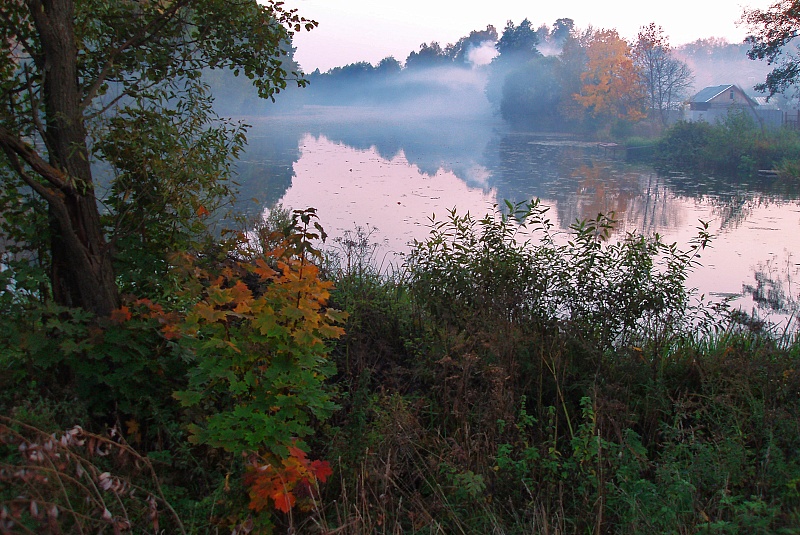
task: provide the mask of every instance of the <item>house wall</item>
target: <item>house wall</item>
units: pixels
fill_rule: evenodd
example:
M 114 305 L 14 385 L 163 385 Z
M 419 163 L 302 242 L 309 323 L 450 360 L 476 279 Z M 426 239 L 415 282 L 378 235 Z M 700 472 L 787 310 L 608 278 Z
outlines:
M 712 124 L 723 121 L 728 115 L 729 111 L 729 107 L 715 107 L 703 111 L 687 109 L 684 113 L 684 119 L 689 122 L 698 122 L 703 121 Z
M 752 103 L 748 98 L 739 88 L 734 86 L 726 90 L 707 102 L 701 103 L 694 103 L 684 110 L 684 119 L 691 122 L 702 121 L 712 123 L 723 121 L 732 112 L 745 112 L 758 122 L 769 128 L 779 128 L 783 123 L 783 113 L 773 109 L 761 109 Z M 701 107 L 705 109 L 696 109 Z
M 734 87 L 728 90 L 727 90 L 713 98 L 710 102 L 712 108 L 720 106 L 727 107 L 732 105 L 749 107 L 748 99 L 738 88 Z M 733 93 L 734 98 L 729 97 Z

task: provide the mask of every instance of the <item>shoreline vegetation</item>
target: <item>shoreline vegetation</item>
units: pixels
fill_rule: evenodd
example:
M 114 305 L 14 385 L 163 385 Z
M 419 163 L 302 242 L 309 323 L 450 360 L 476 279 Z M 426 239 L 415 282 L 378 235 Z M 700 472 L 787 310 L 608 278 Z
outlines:
M 745 113 L 729 113 L 724 120 L 714 123 L 681 121 L 669 126 L 659 137 L 629 137 L 618 141 L 626 152 L 626 157 L 631 160 L 649 162 L 661 171 L 700 172 L 732 177 L 745 178 L 758 175 L 771 176 L 795 184 L 800 178 L 800 131 L 791 128 L 763 129 Z
M 0 447 L 2 532 L 74 533 L 105 529 L 183 533 L 642 533 L 795 533 L 800 522 L 800 342 L 794 322 L 780 333 L 765 322 L 701 299 L 683 285 L 711 238 L 703 226 L 684 250 L 652 236 L 631 236 L 614 244 L 604 241 L 614 221 L 604 216 L 574 225 L 569 245 L 551 241 L 547 211 L 534 202 L 507 206 L 480 220 L 454 212 L 431 224 L 430 238 L 415 244 L 402 269 L 386 274 L 376 266 L 368 231 L 360 228 L 320 250 L 318 243 L 324 232 L 311 211 L 278 211 L 242 238 L 171 260 L 170 279 L 148 298 L 131 298 L 106 321 L 24 297 L 25 292 L 3 292 Z M 517 242 L 519 223 L 539 237 L 535 242 Z

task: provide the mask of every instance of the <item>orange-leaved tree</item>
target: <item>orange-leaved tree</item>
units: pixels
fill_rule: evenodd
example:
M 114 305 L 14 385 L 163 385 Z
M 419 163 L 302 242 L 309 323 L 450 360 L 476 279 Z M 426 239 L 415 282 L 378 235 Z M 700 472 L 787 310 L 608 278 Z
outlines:
M 642 112 L 644 92 L 640 77 L 634 64 L 630 45 L 614 29 L 597 31 L 588 36 L 586 49 L 587 61 L 586 70 L 581 74 L 582 85 L 580 93 L 574 95 L 575 99 L 592 113 L 595 117 L 609 119 L 620 119 L 634 121 L 642 119 L 646 115 Z

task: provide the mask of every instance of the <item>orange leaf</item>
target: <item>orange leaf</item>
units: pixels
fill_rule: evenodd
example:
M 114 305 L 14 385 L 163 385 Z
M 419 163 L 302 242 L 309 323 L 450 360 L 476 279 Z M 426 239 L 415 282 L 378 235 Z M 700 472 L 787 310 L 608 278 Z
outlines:
M 307 462 L 307 456 L 306 452 L 295 446 L 288 447 L 288 449 L 290 456 L 298 459 L 301 463 L 306 464 Z
M 177 326 L 171 324 L 167 324 L 162 327 L 161 331 L 164 336 L 167 340 L 173 340 L 181 338 L 182 334 Z
M 238 281 L 235 286 L 231 289 L 232 293 L 233 303 L 240 303 L 252 300 L 252 293 L 245 283 Z
M 226 316 L 225 312 L 214 309 L 213 307 L 205 303 L 202 302 L 195 305 L 193 311 L 198 317 L 203 319 L 210 324 L 220 320 L 224 320 Z
M 209 215 L 210 213 L 208 209 L 205 206 L 201 205 L 197 208 L 196 213 L 197 217 L 204 217 Z
M 271 496 L 275 504 L 275 508 L 282 511 L 287 514 L 294 505 L 296 501 L 296 497 L 290 492 L 281 489 L 274 492 Z
M 276 274 L 275 270 L 269 267 L 263 259 L 260 258 L 256 260 L 256 266 L 257 266 L 254 270 L 255 273 L 265 280 L 274 277 Z
M 252 311 L 251 307 L 246 303 L 244 302 L 239 302 L 236 306 L 234 310 L 235 313 L 240 314 L 244 314 L 248 313 Z

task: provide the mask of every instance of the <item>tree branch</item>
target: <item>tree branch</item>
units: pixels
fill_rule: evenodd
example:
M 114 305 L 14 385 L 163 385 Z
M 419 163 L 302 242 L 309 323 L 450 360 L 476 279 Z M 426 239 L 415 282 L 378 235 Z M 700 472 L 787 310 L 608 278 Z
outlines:
M 123 98 L 127 96 L 132 96 L 131 92 L 123 91 L 100 109 L 84 116 L 86 120 L 92 120 L 104 114 L 109 110 Z M 140 92 L 142 90 L 146 91 L 153 87 L 156 87 L 161 82 L 155 81 L 143 86 L 139 86 Z
M 161 28 L 165 24 L 182 8 L 189 4 L 189 0 L 181 0 L 176 2 L 166 10 L 110 53 L 102 69 L 93 83 L 89 86 L 84 97 L 80 103 L 81 109 L 85 109 L 96 96 L 101 87 L 106 80 L 113 68 L 115 59 L 126 50 L 145 42 Z
M 2 145 L 4 151 L 12 167 L 22 180 L 44 199 L 50 206 L 58 201 L 58 195 L 56 192 L 52 191 L 26 173 L 21 164 L 16 153 L 15 153 L 5 145 Z
M 38 108 L 40 103 L 35 93 L 31 79 L 31 75 L 29 71 L 28 64 L 25 64 L 24 72 L 25 74 L 25 80 L 28 92 L 28 97 L 30 101 L 31 117 L 34 124 L 41 138 L 43 139 L 48 152 L 52 152 L 52 149 L 49 144 L 46 134 L 46 130 L 40 118 Z M 42 80 L 44 83 L 44 77 L 46 76 L 46 72 L 42 71 Z
M 46 162 L 38 153 L 20 139 L 12 134 L 4 127 L 0 125 L 0 144 L 7 154 L 11 153 L 19 157 L 29 165 L 37 173 L 53 186 L 57 189 L 65 193 L 75 194 L 76 190 L 67 177 L 64 172 Z

